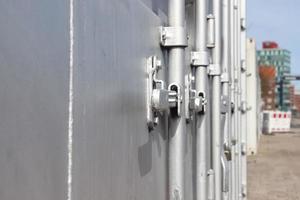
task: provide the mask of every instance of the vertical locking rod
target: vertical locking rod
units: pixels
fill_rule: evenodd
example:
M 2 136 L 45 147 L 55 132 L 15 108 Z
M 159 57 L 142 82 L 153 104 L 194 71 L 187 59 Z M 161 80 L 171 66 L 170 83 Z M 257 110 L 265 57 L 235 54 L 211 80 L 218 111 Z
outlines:
M 213 10 L 213 14 L 215 17 L 215 46 L 212 51 L 212 57 L 213 63 L 218 73 L 214 73 L 212 76 L 212 147 L 213 163 L 213 167 L 215 174 L 215 200 L 220 200 L 222 199 L 221 195 L 222 191 L 221 158 L 221 146 L 222 148 L 221 139 L 221 115 L 220 117 L 221 111 L 221 79 L 220 75 L 221 75 L 220 71 L 221 59 L 221 0 L 213 0 L 213 4 L 212 8 Z
M 184 112 L 185 114 L 185 106 L 184 106 L 180 106 L 180 115 L 175 115 L 171 113 L 169 117 L 169 181 L 169 200 L 184 200 L 184 154 L 186 135 L 186 122 Z M 173 46 L 169 48 L 169 69 L 168 73 L 169 79 L 169 83 L 175 84 L 179 87 L 180 91 L 184 91 L 184 78 L 185 56 L 185 46 Z M 168 11 L 169 11 L 168 16 L 169 26 L 181 28 L 185 27 L 185 0 L 169 0 Z M 180 98 L 182 105 L 184 105 L 184 98 Z
M 200 59 L 200 65 L 196 66 L 195 73 L 195 79 L 196 95 L 199 95 L 201 93 L 205 94 L 205 98 L 207 98 L 208 90 L 208 81 L 207 68 L 208 64 L 207 39 L 207 0 L 196 0 L 195 2 L 196 10 L 195 8 L 196 21 L 195 44 L 195 49 L 199 54 L 204 55 Z M 196 200 L 207 200 L 207 172 L 208 168 L 207 153 L 207 137 L 210 135 L 207 128 L 208 124 L 208 117 L 206 112 L 196 113 L 196 178 Z

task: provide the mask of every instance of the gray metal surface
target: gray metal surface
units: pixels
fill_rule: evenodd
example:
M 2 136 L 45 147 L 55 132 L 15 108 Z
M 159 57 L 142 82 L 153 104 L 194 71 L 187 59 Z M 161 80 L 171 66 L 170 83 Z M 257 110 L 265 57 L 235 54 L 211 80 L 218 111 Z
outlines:
M 0 200 L 61 200 L 66 199 L 67 187 L 67 126 L 68 116 L 69 56 L 68 52 L 69 46 L 69 39 L 68 20 L 69 16 L 68 1 L 56 0 L 26 0 L 20 1 L 0 0 L 0 114 Z
M 246 194 L 246 159 L 241 154 L 241 143 L 246 142 L 245 125 L 248 119 L 243 117 L 241 101 L 247 100 L 245 71 L 241 70 L 241 62 L 245 57 L 245 30 L 241 33 L 241 16 L 244 17 L 244 0 L 90 0 L 9 0 L 0 1 L 0 200 L 7 200 L 120 200 L 188 200 L 192 199 L 211 200 L 242 199 Z M 161 65 L 147 62 L 152 56 L 162 61 L 162 68 L 158 70 Z M 169 87 L 175 83 L 182 90 L 180 95 Z M 225 155 L 231 145 L 231 163 L 227 162 Z M 152 76 L 148 65 L 157 67 L 158 73 Z M 225 104 L 233 100 L 234 111 Z M 157 96 L 146 89 L 155 87 Z M 201 100 L 204 91 L 206 101 Z M 207 103 L 203 113 L 203 102 Z
M 163 57 L 159 44 L 158 27 L 162 25 L 165 18 L 163 12 L 158 9 L 158 15 L 146 4 L 138 0 L 130 1 L 110 1 L 104 0 L 96 1 L 92 0 L 82 1 L 77 0 L 75 4 L 75 32 L 74 95 L 73 180 L 73 200 L 92 199 L 128 200 L 137 199 L 167 199 L 167 127 L 166 120 L 161 119 L 162 123 L 152 133 L 148 132 L 146 121 L 146 60 L 149 56 L 156 55 L 163 61 L 163 66 L 166 66 Z M 165 67 L 161 70 L 165 72 Z

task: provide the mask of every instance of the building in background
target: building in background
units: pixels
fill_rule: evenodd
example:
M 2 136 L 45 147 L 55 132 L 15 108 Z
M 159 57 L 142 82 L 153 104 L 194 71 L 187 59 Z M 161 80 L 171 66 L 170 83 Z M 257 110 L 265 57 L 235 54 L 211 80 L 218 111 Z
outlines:
M 276 76 L 275 83 L 280 81 L 279 80 L 283 77 L 281 76 L 290 74 L 291 70 L 290 55 L 290 51 L 283 49 L 280 48 L 277 43 L 267 41 L 269 42 L 263 42 L 262 49 L 257 51 L 257 58 L 258 66 L 263 66 L 263 68 L 269 67 L 274 68 L 276 73 L 275 76 Z M 275 90 L 275 107 L 281 110 L 291 110 L 292 104 L 291 105 L 290 88 L 291 84 L 288 80 L 284 83 L 283 90 L 283 105 L 281 106 L 279 105 L 280 99 L 280 95 L 279 86 L 275 84 L 276 85 Z
M 295 86 L 291 84 L 289 88 L 290 102 L 292 111 L 295 107 L 295 102 L 294 104 L 295 94 Z
M 262 104 L 262 109 L 265 110 L 275 110 L 276 108 L 276 69 L 275 67 L 267 66 L 259 66 L 259 73 L 261 84 L 261 95 L 263 106 Z
M 296 89 L 294 96 L 294 115 L 299 116 L 300 114 L 300 91 L 297 91 Z

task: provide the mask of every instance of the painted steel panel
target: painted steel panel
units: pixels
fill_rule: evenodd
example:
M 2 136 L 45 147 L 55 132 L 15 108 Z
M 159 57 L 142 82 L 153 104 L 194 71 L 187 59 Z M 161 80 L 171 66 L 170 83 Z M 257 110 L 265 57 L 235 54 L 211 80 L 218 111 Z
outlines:
M 68 52 L 69 46 L 69 12 L 68 1 L 56 0 L 24 0 L 20 1 L 2 0 L 0 6 L 0 114 L 0 200 L 59 200 L 66 199 L 67 187 L 67 140 L 69 68 L 69 56 Z
M 160 199 L 167 199 L 167 123 L 166 119 L 161 119 L 161 124 L 156 131 L 149 133 L 146 124 L 146 58 L 155 54 L 162 59 L 163 55 L 158 40 L 158 26 L 162 25 L 165 18 L 162 9 L 157 14 L 146 4 L 138 0 L 96 0 L 81 1 L 77 0 L 75 4 L 75 34 L 74 95 L 73 180 L 73 191 L 72 195 L 74 200 L 88 199 L 93 200 L 99 199 L 124 200 L 141 199 L 145 200 Z

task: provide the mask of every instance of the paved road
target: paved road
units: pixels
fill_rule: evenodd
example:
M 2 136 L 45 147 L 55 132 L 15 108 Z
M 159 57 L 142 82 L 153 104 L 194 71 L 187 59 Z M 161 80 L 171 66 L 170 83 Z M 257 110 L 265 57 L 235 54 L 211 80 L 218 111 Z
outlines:
M 300 130 L 298 129 L 292 134 L 277 134 L 268 136 L 264 135 L 261 138 L 259 146 L 259 150 L 257 155 L 248 157 L 248 200 L 300 200 Z

